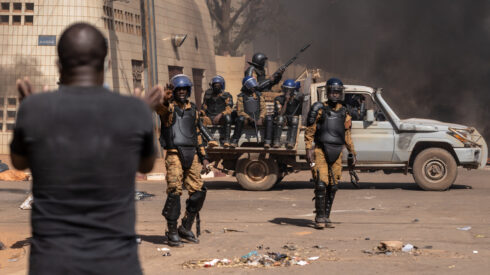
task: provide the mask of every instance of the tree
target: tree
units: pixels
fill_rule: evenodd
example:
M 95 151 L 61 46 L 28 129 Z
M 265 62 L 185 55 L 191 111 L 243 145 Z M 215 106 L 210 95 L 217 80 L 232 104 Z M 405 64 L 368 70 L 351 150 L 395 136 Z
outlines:
M 239 55 L 239 47 L 245 43 L 252 41 L 256 34 L 260 31 L 260 27 L 271 18 L 275 17 L 278 5 L 276 1 L 266 0 L 206 0 L 207 6 L 213 21 L 218 30 L 216 38 L 217 42 L 215 45 L 215 53 L 219 55 L 230 55 L 234 56 Z

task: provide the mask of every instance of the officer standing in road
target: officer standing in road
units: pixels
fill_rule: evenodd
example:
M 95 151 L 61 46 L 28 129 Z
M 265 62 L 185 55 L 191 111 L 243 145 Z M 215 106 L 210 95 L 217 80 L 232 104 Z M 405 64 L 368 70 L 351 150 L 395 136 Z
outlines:
M 202 107 L 202 118 L 205 126 L 214 125 L 224 125 L 224 130 L 223 143 L 224 147 L 230 147 L 230 140 L 232 119 L 231 115 L 233 106 L 233 99 L 231 94 L 225 91 L 225 79 L 221 76 L 218 75 L 212 78 L 209 89 L 205 91 Z
M 200 131 L 199 122 L 199 114 L 195 104 L 187 100 L 191 93 L 192 84 L 188 76 L 180 74 L 173 77 L 165 92 L 163 103 L 155 108 L 161 119 L 161 131 L 160 142 L 167 152 L 165 162 L 167 173 L 166 177 L 167 185 L 167 199 L 161 214 L 166 218 L 168 227 L 166 234 L 169 246 L 182 246 L 181 237 L 193 243 L 199 243 L 198 238 L 200 234 L 200 223 L 199 212 L 203 205 L 206 195 L 206 190 L 203 186 L 203 182 L 200 175 L 202 164 L 206 170 L 209 164 Z M 182 184 L 188 190 L 189 196 L 186 202 L 186 211 L 181 226 L 177 228 L 178 219 L 180 215 L 181 207 L 180 198 L 182 194 Z M 196 219 L 197 237 L 192 231 L 192 226 Z
M 288 79 L 283 82 L 282 89 L 283 94 L 274 99 L 274 118 L 273 147 L 278 148 L 281 146 L 280 141 L 283 125 L 288 124 L 287 141 L 286 146 L 289 150 L 295 147 L 299 121 L 299 116 L 302 112 L 302 108 L 304 97 L 299 91 L 298 82 L 296 82 L 292 79 Z
M 344 87 L 342 82 L 336 78 L 332 78 L 327 81 L 327 102 L 317 102 L 310 109 L 307 120 L 307 128 L 305 134 L 305 143 L 307 160 L 312 168 L 313 179 L 315 183 L 315 222 L 318 228 L 331 227 L 330 214 L 340 178 L 342 170 L 342 151 L 344 144 L 348 151 L 353 155 L 355 164 L 356 156 L 351 136 L 351 118 L 345 107 L 341 104 L 344 98 Z M 315 144 L 313 148 L 313 140 Z
M 277 72 L 273 74 L 271 78 L 266 78 L 265 66 L 267 59 L 266 55 L 262 53 L 255 53 L 252 59 L 252 62 L 247 62 L 251 65 L 245 70 L 244 76 L 256 77 L 258 84 L 256 90 L 262 92 L 270 91 L 273 86 L 279 83 L 282 78 L 282 72 Z
M 239 139 L 240 139 L 244 125 L 250 125 L 256 128 L 257 132 L 259 126 L 263 125 L 265 119 L 266 126 L 265 133 L 266 131 L 265 142 L 270 147 L 272 136 L 272 117 L 266 115 L 267 112 L 265 99 L 260 92 L 256 90 L 258 84 L 255 78 L 251 76 L 246 76 L 242 82 L 243 86 L 242 91 L 237 98 L 237 116 L 234 133 L 231 142 L 231 147 L 237 147 Z

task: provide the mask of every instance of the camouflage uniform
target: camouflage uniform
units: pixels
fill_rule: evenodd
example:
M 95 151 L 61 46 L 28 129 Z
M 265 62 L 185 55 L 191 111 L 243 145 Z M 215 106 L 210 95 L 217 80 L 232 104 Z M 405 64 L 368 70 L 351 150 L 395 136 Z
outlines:
M 320 180 L 328 184 L 338 184 L 341 178 L 342 170 L 342 153 L 337 159 L 332 166 L 332 170 L 335 182 L 331 183 L 328 178 L 328 166 L 323 150 L 317 147 L 314 149 L 315 157 L 315 166 L 311 169 L 313 178 L 316 182 L 317 172 L 318 170 L 320 175 Z M 313 142 L 317 128 L 317 121 L 321 118 L 323 114 L 323 110 L 320 110 L 317 115 L 315 123 L 307 127 L 305 133 L 305 148 L 310 150 L 313 146 Z M 353 142 L 351 136 L 351 126 L 352 120 L 351 116 L 347 114 L 345 121 L 345 145 L 348 151 L 353 154 L 356 155 Z M 338 103 L 333 110 L 338 111 L 343 107 L 342 104 Z M 328 103 L 323 103 L 325 107 Z
M 212 89 L 208 89 L 205 93 L 204 100 L 203 98 L 203 103 L 201 106 L 201 117 L 205 126 L 208 126 L 213 125 L 213 121 L 214 117 L 210 115 L 208 111 L 209 107 L 207 104 L 208 100 L 206 100 L 210 97 L 223 97 L 224 99 L 224 103 L 225 107 L 223 111 L 220 113 L 223 115 L 222 120 L 227 115 L 231 115 L 233 110 L 232 111 L 233 105 L 233 99 L 231 95 L 227 92 L 223 92 L 216 96 L 213 95 L 213 93 Z
M 177 149 L 172 149 L 166 150 L 165 164 L 167 173 L 166 177 L 167 185 L 166 193 L 169 194 L 182 195 L 182 183 L 188 191 L 190 195 L 197 191 L 201 191 L 203 184 L 200 174 L 201 166 L 198 156 L 206 156 L 206 152 L 205 149 L 198 125 L 199 114 L 196 110 L 196 126 L 198 149 L 198 154 L 195 156 L 190 169 L 183 170 Z M 161 105 L 156 108 L 157 113 L 158 113 L 163 124 L 167 126 L 172 125 L 174 106 L 178 103 L 172 101 L 172 102 Z M 184 107 L 186 110 L 192 107 L 190 102 L 187 102 Z

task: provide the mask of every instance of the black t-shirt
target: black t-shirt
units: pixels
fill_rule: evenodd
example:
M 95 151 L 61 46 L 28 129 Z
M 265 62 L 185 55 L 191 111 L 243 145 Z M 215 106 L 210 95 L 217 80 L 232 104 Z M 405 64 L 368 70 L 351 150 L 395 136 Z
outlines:
M 134 201 L 135 177 L 141 157 L 150 157 L 155 153 L 153 138 L 151 111 L 143 101 L 132 97 L 119 95 L 101 87 L 74 87 L 62 86 L 59 91 L 33 95 L 25 99 L 20 106 L 11 147 L 12 153 L 27 157 L 33 178 L 33 190 L 34 200 L 31 218 L 33 236 L 30 259 L 30 274 L 140 274 L 141 270 L 138 259 L 135 235 L 135 205 Z

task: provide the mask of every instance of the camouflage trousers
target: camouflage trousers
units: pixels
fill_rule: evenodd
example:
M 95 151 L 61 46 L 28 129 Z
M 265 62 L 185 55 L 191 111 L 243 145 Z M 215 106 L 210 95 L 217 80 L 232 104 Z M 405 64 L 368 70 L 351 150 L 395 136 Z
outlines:
M 320 180 L 324 182 L 327 185 L 329 185 L 328 170 L 328 166 L 323 150 L 320 148 L 315 148 L 314 152 L 315 154 L 315 166 L 311 169 L 313 178 L 316 182 L 317 172 L 319 169 L 320 176 Z M 332 168 L 333 176 L 335 180 L 334 184 L 338 184 L 341 178 L 342 170 L 342 152 L 334 163 L 333 162 Z
M 197 154 L 194 157 L 192 165 L 189 169 L 184 170 L 182 167 L 179 156 L 177 152 L 168 151 L 165 160 L 165 164 L 167 173 L 166 178 L 167 184 L 167 188 L 166 193 L 171 194 L 182 195 L 183 191 L 183 184 L 187 192 L 188 190 L 189 195 L 197 191 L 201 191 L 203 184 L 200 174 L 202 167 L 199 161 Z

